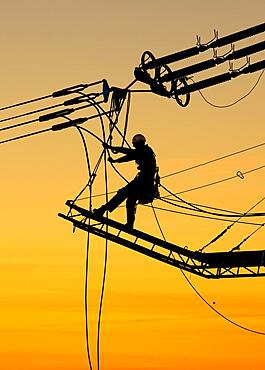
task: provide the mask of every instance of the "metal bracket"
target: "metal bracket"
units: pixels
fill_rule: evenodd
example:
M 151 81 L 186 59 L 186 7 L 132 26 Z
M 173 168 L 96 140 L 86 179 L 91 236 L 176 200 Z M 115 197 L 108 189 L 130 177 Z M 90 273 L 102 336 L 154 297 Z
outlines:
M 196 46 L 200 49 L 198 50 L 202 51 L 206 50 L 211 47 L 212 44 L 218 40 L 218 32 L 215 28 L 214 30 L 214 35 L 213 39 L 212 39 L 208 42 L 204 44 L 201 43 L 201 37 L 198 35 L 196 35 Z

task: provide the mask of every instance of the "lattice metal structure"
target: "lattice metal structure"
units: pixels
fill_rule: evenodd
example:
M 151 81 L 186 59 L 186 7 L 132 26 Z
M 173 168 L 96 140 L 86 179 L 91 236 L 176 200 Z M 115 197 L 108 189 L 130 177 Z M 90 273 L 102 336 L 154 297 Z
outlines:
M 141 231 L 134 229 L 128 229 L 125 225 L 105 217 L 100 217 L 68 200 L 65 204 L 71 208 L 68 216 L 59 212 L 59 216 L 71 222 L 74 227 L 85 231 L 123 246 L 152 258 L 202 277 L 210 279 L 249 277 L 265 276 L 265 250 L 251 251 L 222 252 L 204 253 L 197 251 L 192 251 L 187 249 L 165 241 Z

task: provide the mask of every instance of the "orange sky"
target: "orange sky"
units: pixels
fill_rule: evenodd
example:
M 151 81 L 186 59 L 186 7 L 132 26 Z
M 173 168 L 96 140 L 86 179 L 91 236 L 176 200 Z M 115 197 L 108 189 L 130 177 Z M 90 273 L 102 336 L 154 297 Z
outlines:
M 83 297 L 86 235 L 80 230 L 73 235 L 71 225 L 56 216 L 66 210 L 65 201 L 75 196 L 87 180 L 85 157 L 80 139 L 74 130 L 64 130 L 0 146 L 0 164 L 2 193 L 0 278 L 2 282 L 0 293 L 0 368 L 7 370 L 88 370 L 85 348 L 84 308 Z M 106 78 L 110 85 L 125 87 L 133 78 L 133 68 L 138 65 L 143 50 L 150 50 L 158 56 L 193 46 L 199 33 L 205 43 L 212 37 L 213 29 L 218 29 L 221 36 L 264 22 L 265 1 L 257 0 L 243 4 L 240 0 L 216 2 L 125 1 L 52 0 L 16 0 L 2 3 L 0 16 L 1 40 L 1 106 L 48 94 L 64 87 Z M 101 329 L 101 370 L 159 370 L 260 369 L 264 367 L 264 337 L 242 331 L 216 316 L 192 291 L 178 270 L 116 245 L 110 244 L 107 277 Z M 142 131 L 157 154 L 161 176 L 264 141 L 264 79 L 260 83 L 249 98 L 228 109 L 215 109 L 206 104 L 197 93 L 192 94 L 191 104 L 184 110 L 172 100 L 149 94 L 133 95 L 128 136 Z M 209 281 L 192 275 L 192 282 L 209 302 L 216 302 L 215 307 L 234 321 L 260 331 L 265 331 L 264 317 L 265 313 L 264 278 Z M 184 194 L 183 198 L 189 201 L 244 212 L 264 196 L 264 169 L 245 176 L 244 181 L 238 178 L 223 184 Z M 264 147 L 220 162 L 164 180 L 164 184 L 176 192 L 235 175 L 238 170 L 243 172 L 264 164 Z M 161 211 L 158 215 L 167 238 L 174 243 L 196 250 L 205 244 L 228 225 L 222 222 L 168 214 Z M 89 308 L 93 364 L 96 370 L 96 324 L 104 255 L 104 243 L 93 236 L 91 246 L 90 265 Z M 206 97 L 215 104 L 228 104 L 245 94 L 259 77 L 257 72 L 203 91 Z M 254 229 L 237 225 L 209 251 L 229 250 Z M 150 210 L 139 206 L 136 227 L 159 237 L 159 232 Z M 263 229 L 247 242 L 243 250 L 264 249 L 264 233 Z M 119 168 L 131 178 L 135 172 L 134 164 L 124 164 Z M 25 108 L 0 112 L 0 119 L 25 112 Z M 116 189 L 123 183 L 110 171 L 110 189 Z M 89 139 L 89 149 L 94 162 L 99 146 Z M 50 100 L 28 106 L 34 110 L 57 102 Z M 94 193 L 100 193 L 103 188 L 102 172 L 96 182 Z M 123 223 L 125 215 L 123 207 L 112 215 Z M 86 123 L 87 128 L 98 132 L 98 121 Z M 34 122 L 28 130 L 37 130 L 47 126 Z M 253 61 L 264 59 L 264 52 L 252 57 Z M 218 74 L 227 71 L 226 65 L 218 67 Z M 213 56 L 211 50 L 198 60 Z M 26 131 L 15 129 L 11 133 L 16 135 Z M 264 211 L 264 203 L 254 210 Z M 261 41 L 262 35 L 250 40 Z M 238 47 L 250 44 L 241 41 Z M 1 140 L 9 136 L 2 132 Z

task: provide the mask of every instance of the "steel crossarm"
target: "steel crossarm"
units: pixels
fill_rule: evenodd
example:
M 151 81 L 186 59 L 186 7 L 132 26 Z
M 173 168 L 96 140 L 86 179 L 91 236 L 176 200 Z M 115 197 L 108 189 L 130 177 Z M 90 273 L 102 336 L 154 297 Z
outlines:
M 71 209 L 70 214 L 66 215 L 59 213 L 59 216 L 71 222 L 74 227 L 91 233 L 95 235 L 131 249 L 152 258 L 200 276 L 211 279 L 229 278 L 250 277 L 265 276 L 265 250 L 251 251 L 227 252 L 204 253 L 187 249 L 165 241 L 136 229 L 131 229 L 120 223 L 105 217 L 97 217 L 94 213 L 76 205 L 70 201 L 65 202 Z M 88 221 L 94 220 L 94 224 Z
M 217 56 L 211 59 L 203 61 L 199 63 L 186 67 L 177 70 L 166 74 L 159 78 L 160 83 L 167 82 L 194 74 L 214 67 L 226 62 L 227 61 L 236 60 L 243 57 L 265 50 L 265 41 L 234 51 L 232 51 L 223 56 Z
M 265 23 L 260 24 L 241 31 L 219 38 L 217 37 L 213 40 L 205 44 L 198 44 L 195 46 L 188 49 L 184 50 L 162 57 L 152 60 L 141 67 L 145 70 L 152 69 L 163 65 L 168 64 L 175 62 L 194 56 L 211 48 L 223 47 L 224 46 L 253 36 L 261 33 L 265 32 Z
M 185 95 L 185 94 L 204 89 L 205 88 L 212 86 L 232 80 L 234 78 L 238 77 L 243 74 L 253 73 L 257 71 L 261 70 L 265 68 L 265 60 L 263 60 L 249 65 L 240 70 L 233 70 L 229 72 L 222 74 L 209 78 L 199 81 L 189 85 L 187 85 L 176 90 L 176 94 L 179 95 Z
M 211 271 L 204 270 L 202 262 L 190 256 L 183 255 L 179 252 L 176 252 L 151 242 L 147 242 L 147 240 L 134 235 L 138 233 L 138 230 L 130 231 L 125 231 L 119 230 L 113 231 L 113 226 L 108 225 L 108 232 L 103 228 L 107 223 L 92 225 L 88 225 L 87 219 L 79 220 L 75 217 L 70 217 L 66 215 L 59 213 L 59 216 L 71 222 L 74 227 L 91 233 L 102 238 L 123 246 L 152 258 L 194 274 L 204 277 L 215 277 Z M 130 240 L 132 235 L 134 240 Z M 193 252 L 194 256 L 197 252 Z

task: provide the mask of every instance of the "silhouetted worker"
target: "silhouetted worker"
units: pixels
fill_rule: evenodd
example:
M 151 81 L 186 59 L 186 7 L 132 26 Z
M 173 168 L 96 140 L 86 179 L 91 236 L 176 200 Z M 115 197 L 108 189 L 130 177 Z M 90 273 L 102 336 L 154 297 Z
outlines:
M 137 202 L 142 203 L 142 204 L 152 202 L 158 191 L 155 182 L 156 173 L 157 171 L 155 155 L 152 149 L 145 143 L 146 141 L 145 137 L 141 134 L 138 134 L 133 137 L 132 142 L 135 149 L 121 147 L 111 146 L 107 144 L 103 144 L 103 148 L 112 150 L 113 153 L 122 153 L 126 155 L 116 159 L 109 157 L 108 160 L 112 163 L 120 163 L 134 160 L 138 166 L 137 168 L 139 171 L 136 177 L 124 187 L 118 190 L 115 196 L 104 205 L 103 204 L 100 208 L 94 209 L 94 213 L 99 216 L 102 216 L 106 210 L 111 212 L 115 209 L 126 199 L 127 219 L 126 227 L 133 228 Z

